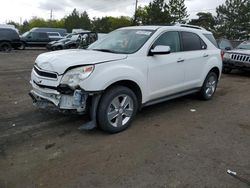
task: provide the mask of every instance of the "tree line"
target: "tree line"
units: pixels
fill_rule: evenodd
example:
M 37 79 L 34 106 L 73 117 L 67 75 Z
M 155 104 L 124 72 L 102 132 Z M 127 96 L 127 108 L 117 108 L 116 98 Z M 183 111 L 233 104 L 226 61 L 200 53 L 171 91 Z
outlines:
M 226 0 L 225 3 L 217 7 L 216 10 L 217 15 L 215 16 L 207 12 L 197 12 L 197 17 L 199 18 L 188 20 L 189 16 L 185 4 L 185 0 L 171 0 L 167 1 L 161 0 L 152 0 L 147 6 L 139 6 L 133 18 L 124 16 L 116 17 L 106 16 L 106 17 L 90 19 L 88 13 L 85 11 L 81 13 L 75 9 L 71 14 L 59 20 L 44 20 L 44 19 L 35 17 L 28 21 L 24 21 L 22 25 L 12 22 L 9 24 L 14 24 L 20 31 L 22 33 L 29 30 L 34 27 L 53 27 L 66 28 L 69 33 L 75 28 L 79 28 L 99 32 L 107 33 L 121 27 L 136 25 L 167 25 L 177 23 L 185 23 L 200 26 L 213 32 L 218 37 L 225 37 L 231 39 L 240 39 L 249 37 L 250 31 L 250 0 Z

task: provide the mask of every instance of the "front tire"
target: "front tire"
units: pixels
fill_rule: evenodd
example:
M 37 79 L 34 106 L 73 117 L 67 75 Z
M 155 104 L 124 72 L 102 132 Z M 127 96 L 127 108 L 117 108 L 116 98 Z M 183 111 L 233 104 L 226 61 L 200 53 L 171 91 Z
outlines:
M 107 132 L 111 133 L 115 133 L 120 132 L 128 128 L 130 125 L 136 114 L 138 107 L 138 103 L 137 98 L 133 91 L 130 89 L 126 87 L 122 86 L 117 86 L 111 88 L 106 91 L 102 97 L 98 108 L 97 115 L 98 122 L 101 129 Z
M 214 72 L 209 72 L 204 82 L 199 94 L 201 99 L 204 100 L 208 100 L 212 99 L 213 96 L 216 90 L 218 82 L 218 77 L 216 73 Z

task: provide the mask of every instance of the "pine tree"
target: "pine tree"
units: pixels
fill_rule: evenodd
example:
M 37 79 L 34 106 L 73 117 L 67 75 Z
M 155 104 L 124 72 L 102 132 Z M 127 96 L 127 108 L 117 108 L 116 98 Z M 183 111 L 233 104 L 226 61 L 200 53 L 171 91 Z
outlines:
M 170 17 L 169 13 L 168 6 L 165 2 L 164 0 L 153 0 L 153 2 L 150 2 L 148 6 L 146 7 L 147 15 L 147 24 L 169 24 L 170 22 Z
M 169 12 L 171 17 L 171 23 L 186 23 L 189 15 L 188 15 L 186 6 L 185 5 L 185 0 L 169 0 L 169 5 L 168 3 L 169 8 Z
M 196 14 L 199 17 L 196 19 L 192 19 L 189 23 L 189 24 L 194 25 L 200 26 L 205 28 L 210 31 L 214 32 L 215 30 L 216 22 L 215 18 L 211 13 L 207 12 L 208 13 L 204 12 L 200 12 Z
M 220 5 L 216 10 L 217 13 L 218 31 L 222 36 L 223 34 L 228 38 L 233 39 L 237 39 L 244 38 L 249 32 L 250 34 L 250 1 L 248 0 L 226 0 L 224 4 Z

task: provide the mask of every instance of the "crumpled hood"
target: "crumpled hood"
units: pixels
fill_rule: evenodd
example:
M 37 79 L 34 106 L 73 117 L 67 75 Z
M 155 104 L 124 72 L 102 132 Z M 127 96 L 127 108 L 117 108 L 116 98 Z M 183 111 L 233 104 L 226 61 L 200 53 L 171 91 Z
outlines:
M 225 53 L 232 53 L 230 54 L 234 53 L 241 54 L 245 54 L 250 55 L 250 50 L 240 49 L 235 49 L 233 50 L 228 51 Z
M 63 74 L 67 69 L 73 66 L 85 65 L 94 64 L 124 59 L 128 56 L 127 55 L 121 54 L 117 54 L 104 52 L 89 50 L 77 49 L 73 49 L 75 50 L 64 50 L 45 53 L 42 54 L 38 56 L 35 62 L 37 66 L 44 70 L 46 70 L 56 72 L 59 74 Z

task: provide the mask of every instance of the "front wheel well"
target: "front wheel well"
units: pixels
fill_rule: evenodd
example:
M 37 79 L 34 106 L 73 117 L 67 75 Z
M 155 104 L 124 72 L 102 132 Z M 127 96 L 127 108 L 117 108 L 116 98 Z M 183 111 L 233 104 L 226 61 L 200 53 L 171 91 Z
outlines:
M 136 96 L 138 101 L 138 105 L 139 109 L 141 108 L 142 100 L 142 93 L 140 88 L 138 84 L 133 81 L 129 80 L 120 80 L 122 81 L 118 81 L 112 84 L 105 89 L 107 90 L 113 87 L 118 86 L 122 86 L 126 87 L 130 89 L 134 92 Z
M 220 71 L 218 67 L 216 67 L 212 68 L 209 72 L 214 72 L 217 76 L 218 80 L 220 76 Z

